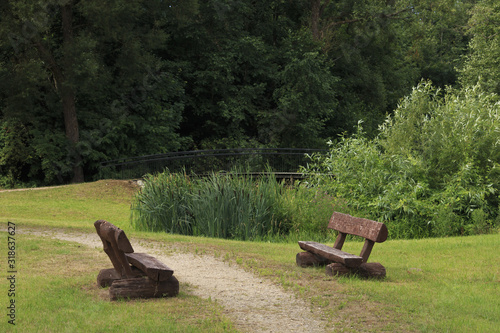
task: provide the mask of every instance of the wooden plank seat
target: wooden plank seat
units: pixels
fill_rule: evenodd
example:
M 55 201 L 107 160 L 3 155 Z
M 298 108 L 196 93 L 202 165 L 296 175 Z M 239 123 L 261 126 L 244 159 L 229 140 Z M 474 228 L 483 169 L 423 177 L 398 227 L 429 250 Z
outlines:
M 301 249 L 314 253 L 323 257 L 333 262 L 338 262 L 343 264 L 349 267 L 359 267 L 363 261 L 362 257 L 348 253 L 326 245 L 320 243 L 308 241 L 298 241 L 299 245 Z
M 164 264 L 154 257 L 149 255 L 145 253 L 126 253 L 125 255 L 128 261 L 132 266 L 136 267 L 146 274 L 149 278 L 155 281 L 165 281 L 169 279 L 173 274 L 173 270 Z
M 110 287 L 110 298 L 113 300 L 120 298 L 144 298 L 174 296 L 178 295 L 179 287 L 179 282 L 173 275 L 173 270 L 163 263 L 151 255 L 144 253 L 135 253 L 131 244 L 123 230 L 104 220 L 98 220 L 94 224 L 98 235 L 103 243 L 103 248 L 113 264 L 113 268 L 107 269 L 102 269 L 97 276 L 97 282 L 100 287 Z
M 328 246 L 320 243 L 308 241 L 298 241 L 300 248 L 308 252 L 297 253 L 296 260 L 297 265 L 304 267 L 326 265 L 326 273 L 329 275 L 343 275 L 356 274 L 367 277 L 381 278 L 386 276 L 385 267 L 378 263 L 367 263 L 368 259 L 376 242 L 380 243 L 385 241 L 388 236 L 388 230 L 385 224 L 367 219 L 355 217 L 345 214 L 334 212 L 329 222 L 328 228 L 339 231 L 333 247 Z M 359 256 L 341 250 L 348 234 L 363 237 L 365 240 L 363 247 Z

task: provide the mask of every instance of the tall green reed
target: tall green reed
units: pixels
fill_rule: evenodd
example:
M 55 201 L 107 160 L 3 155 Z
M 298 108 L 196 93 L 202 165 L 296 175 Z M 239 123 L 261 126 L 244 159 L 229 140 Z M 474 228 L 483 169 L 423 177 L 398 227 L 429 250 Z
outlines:
M 284 184 L 277 182 L 273 174 L 256 178 L 249 176 L 240 176 L 246 173 L 235 170 L 227 174 L 214 173 L 205 178 L 191 177 L 184 174 L 175 174 L 167 172 L 154 176 L 150 175 L 146 177 L 144 188 L 135 196 L 132 206 L 132 224 L 137 230 L 158 231 L 182 234 L 244 240 L 265 238 L 272 235 L 286 234 L 290 228 L 292 219 L 283 208 L 283 193 L 286 189 Z
M 195 182 L 186 175 L 166 172 L 155 175 L 146 175 L 144 187 L 135 195 L 131 208 L 131 216 L 132 226 L 138 230 L 174 233 L 184 234 L 188 235 L 192 233 L 192 225 L 193 221 L 189 206 L 189 197 L 195 186 Z

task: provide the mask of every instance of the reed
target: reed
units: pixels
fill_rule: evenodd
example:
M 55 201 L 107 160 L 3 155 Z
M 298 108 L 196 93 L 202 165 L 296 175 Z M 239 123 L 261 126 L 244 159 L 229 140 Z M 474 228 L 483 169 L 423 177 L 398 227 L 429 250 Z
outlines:
M 285 185 L 276 181 L 274 175 L 256 178 L 234 175 L 246 173 L 235 170 L 229 174 L 213 173 L 205 178 L 191 177 L 185 174 L 180 174 L 165 172 L 154 176 L 150 175 L 146 177 L 144 188 L 136 194 L 132 204 L 132 225 L 136 230 L 149 231 L 161 231 L 180 234 L 244 240 L 257 239 L 283 234 L 289 231 L 292 219 L 283 208 L 283 194 L 286 190 Z
M 166 172 L 155 175 L 147 175 L 145 178 L 145 185 L 141 190 L 137 192 L 132 202 L 131 209 L 131 216 L 132 226 L 137 230 L 174 233 L 192 235 L 192 220 L 188 206 L 189 199 L 192 195 L 194 184 L 187 175 Z

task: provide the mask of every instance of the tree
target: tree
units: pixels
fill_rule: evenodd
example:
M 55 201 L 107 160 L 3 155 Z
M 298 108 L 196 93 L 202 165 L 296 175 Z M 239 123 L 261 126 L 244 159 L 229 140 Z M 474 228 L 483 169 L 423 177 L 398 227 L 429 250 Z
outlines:
M 472 38 L 470 42 L 470 51 L 466 58 L 465 64 L 460 72 L 461 75 L 460 80 L 463 86 L 472 86 L 479 82 L 485 91 L 500 94 L 500 4 L 495 1 L 484 0 L 478 2 L 471 11 L 471 15 L 468 26 L 468 32 Z
M 76 148 L 79 142 L 79 126 L 75 102 L 76 98 L 75 88 L 70 79 L 70 72 L 72 68 L 73 59 L 70 52 L 74 45 L 73 24 L 73 11 L 74 1 L 67 0 L 58 2 L 37 2 L 26 5 L 16 1 L 5 2 L 4 8 L 8 18 L 1 21 L 9 26 L 3 28 L 9 30 L 8 35 L 10 41 L 16 52 L 21 54 L 20 57 L 25 57 L 34 60 L 30 57 L 36 56 L 37 60 L 42 63 L 53 79 L 53 86 L 61 101 L 61 106 L 65 130 L 73 165 L 73 182 L 80 182 L 84 181 L 82 158 Z M 60 26 L 59 45 L 57 49 L 51 48 L 50 43 L 47 38 L 52 32 L 50 28 L 54 28 L 55 20 Z M 32 52 L 31 48 L 36 49 L 36 55 Z
M 276 105 L 276 109 L 271 111 L 266 118 L 267 124 L 262 123 L 261 129 L 267 129 L 270 142 L 275 146 L 292 147 L 322 147 L 324 143 L 324 125 L 333 118 L 337 104 L 336 90 L 338 81 L 337 77 L 333 76 L 327 58 L 318 52 L 290 52 L 289 59 L 284 67 L 278 74 L 278 83 L 273 95 Z
M 433 84 L 443 88 L 448 85 L 453 86 L 457 84 L 458 74 L 457 68 L 461 67 L 464 55 L 468 52 L 469 37 L 466 30 L 467 22 L 469 18 L 469 12 L 475 1 L 460 1 L 448 0 L 434 1 L 422 0 L 417 2 L 411 12 L 413 20 L 408 36 L 409 44 L 408 57 L 416 66 L 420 73 L 419 79 L 431 80 Z
M 417 74 L 411 63 L 405 61 L 405 33 L 401 21 L 410 18 L 410 8 L 403 2 L 369 1 L 346 1 L 310 0 L 309 27 L 314 40 L 321 45 L 322 52 L 326 55 L 333 66 L 331 66 L 332 75 L 339 79 L 337 86 L 338 105 L 335 114 L 324 126 L 329 129 L 324 136 L 332 138 L 343 132 L 352 133 L 358 121 L 363 120 L 367 131 L 372 134 L 388 112 L 395 108 L 398 99 L 405 94 L 416 81 Z
M 23 179 L 43 179 L 46 183 L 82 180 L 82 169 L 88 180 L 97 174 L 99 161 L 185 149 L 266 146 L 319 146 L 345 132 L 352 133 L 359 120 L 363 121 L 366 132 L 373 137 L 378 127 L 421 78 L 431 79 L 437 86 L 454 85 L 469 41 L 463 27 L 468 19 L 468 10 L 476 1 L 430 0 L 408 1 L 250 0 L 167 1 L 163 0 L 33 0 L 27 4 L 18 0 L 7 0 L 0 3 L 3 15 L 0 19 L 0 119 L 5 135 L 0 136 L 0 153 L 11 157 L 0 159 L 0 167 Z M 478 77 L 479 64 L 496 65 L 497 54 L 494 48 L 483 54 L 483 46 L 496 46 L 494 29 L 476 46 L 470 46 L 477 51 L 468 58 L 463 77 Z M 496 77 L 487 71 L 485 65 L 481 75 L 493 85 Z M 26 165 L 13 157 L 15 149 L 26 158 Z M 15 140 L 11 133 L 21 129 L 23 140 Z M 487 26 L 481 22 L 474 29 Z M 473 33 L 479 36 L 484 29 Z
M 30 144 L 39 162 L 38 168 L 33 162 L 32 168 L 42 170 L 46 182 L 51 182 L 56 178 L 63 182 L 69 176 L 73 182 L 84 181 L 84 169 L 94 172 L 95 164 L 103 159 L 151 152 L 166 149 L 179 149 L 180 141 L 176 135 L 170 135 L 180 123 L 182 108 L 182 82 L 168 72 L 177 69 L 157 56 L 169 35 L 164 28 L 167 22 L 187 20 L 197 9 L 196 1 L 187 1 L 179 4 L 175 1 L 124 1 L 120 0 L 92 1 L 64 0 L 34 1 L 28 4 L 11 0 L 2 3 L 2 18 L 0 25 L 2 59 L 5 65 L 4 75 L 12 79 L 2 81 L 3 121 L 16 118 L 23 123 L 30 133 Z M 168 134 L 172 140 L 166 143 L 160 137 Z M 154 89 L 161 87 L 162 94 L 158 94 Z M 60 135 L 62 128 L 65 139 Z

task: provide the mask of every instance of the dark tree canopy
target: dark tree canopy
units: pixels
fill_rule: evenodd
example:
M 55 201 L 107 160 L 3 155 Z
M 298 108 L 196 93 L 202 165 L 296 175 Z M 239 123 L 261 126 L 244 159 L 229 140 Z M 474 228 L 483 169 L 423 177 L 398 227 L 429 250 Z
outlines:
M 497 22 L 493 1 L 484 1 L 408 1 L 251 0 L 166 1 L 158 0 L 4 0 L 0 5 L 0 186 L 24 182 L 43 184 L 90 180 L 96 176 L 100 161 L 124 157 L 196 149 L 247 147 L 298 147 L 319 148 L 342 133 L 351 133 L 360 119 L 367 133 L 374 135 L 383 120 L 422 78 L 432 80 L 437 86 L 456 85 L 460 74 L 463 82 L 475 82 L 478 76 L 493 90 L 497 72 L 486 69 L 498 59 L 494 44 L 486 54 L 482 51 L 490 39 L 497 41 L 495 29 L 487 22 Z

